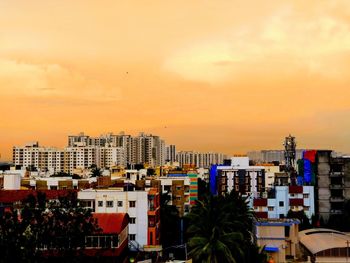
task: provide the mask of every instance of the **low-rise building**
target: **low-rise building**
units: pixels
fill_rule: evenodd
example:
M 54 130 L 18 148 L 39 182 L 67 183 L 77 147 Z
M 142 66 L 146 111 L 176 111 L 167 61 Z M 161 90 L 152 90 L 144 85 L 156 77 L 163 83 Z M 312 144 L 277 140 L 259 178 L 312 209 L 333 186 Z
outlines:
M 245 196 L 251 196 L 257 198 L 261 193 L 265 191 L 265 171 L 264 167 L 260 166 L 249 166 L 249 161 L 248 157 L 234 157 L 231 161 L 231 165 L 212 165 L 210 172 L 210 189 L 212 194 L 223 194 L 229 192 L 233 190 Z
M 350 237 L 348 234 L 330 229 L 317 228 L 315 229 L 310 229 L 299 232 L 299 236 L 300 244 L 301 251 L 305 257 L 309 257 L 311 260 L 311 262 L 345 262 L 350 262 Z
M 254 223 L 254 232 L 257 244 L 259 247 L 264 248 L 265 252 L 267 252 L 269 259 L 276 263 L 287 262 L 287 257 L 290 259 L 294 259 L 297 255 L 297 253 L 299 221 L 294 219 L 265 219 L 267 220 L 260 219 Z
M 309 219 L 315 214 L 314 193 L 314 186 L 275 186 L 271 191 L 266 198 L 254 198 L 252 205 L 256 215 L 261 218 L 283 218 L 287 216 L 289 210 L 296 211 L 304 211 L 306 215 Z
M 144 246 L 155 245 L 160 245 L 160 199 L 158 189 L 154 188 L 142 190 L 134 190 L 133 186 L 126 185 L 125 187 L 118 188 L 96 189 L 86 189 L 78 192 L 78 198 L 82 206 L 92 209 L 93 212 L 98 213 L 128 213 L 130 219 L 129 222 L 129 248 L 132 250 L 143 250 Z

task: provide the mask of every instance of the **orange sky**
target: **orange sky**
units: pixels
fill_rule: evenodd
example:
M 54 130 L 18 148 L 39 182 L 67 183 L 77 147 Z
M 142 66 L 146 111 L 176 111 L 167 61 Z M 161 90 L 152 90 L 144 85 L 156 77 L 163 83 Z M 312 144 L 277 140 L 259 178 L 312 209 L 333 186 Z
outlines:
M 3 160 L 11 158 L 12 145 L 21 145 L 28 141 L 39 140 L 42 145 L 65 146 L 67 135 L 82 131 L 91 135 L 122 130 L 132 134 L 142 131 L 158 134 L 183 150 L 218 151 L 230 154 L 265 148 L 282 148 L 283 137 L 291 133 L 296 136 L 300 147 L 315 148 L 329 148 L 350 153 L 350 1 L 304 1 L 204 1 L 148 1 L 30 0 L 1 0 L 0 5 L 0 117 L 0 151 Z

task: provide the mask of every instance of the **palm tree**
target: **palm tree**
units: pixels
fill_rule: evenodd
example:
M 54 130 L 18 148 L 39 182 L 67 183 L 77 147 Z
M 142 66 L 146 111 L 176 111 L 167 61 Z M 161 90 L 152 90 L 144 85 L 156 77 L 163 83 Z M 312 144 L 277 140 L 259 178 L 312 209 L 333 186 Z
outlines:
M 235 231 L 235 228 L 240 228 L 235 226 L 236 222 L 231 220 L 230 215 L 232 214 L 225 211 L 225 199 L 222 197 L 211 197 L 206 198 L 202 201 L 198 201 L 197 205 L 193 207 L 191 212 L 188 217 L 190 222 L 188 233 L 190 235 L 189 244 L 189 254 L 195 262 L 201 262 L 214 263 L 221 262 L 226 263 L 244 262 L 244 254 L 243 250 L 244 236 L 240 231 Z
M 188 232 L 189 236 L 189 240 L 188 245 L 190 250 L 189 254 L 192 258 L 194 262 L 201 262 L 214 263 L 218 262 L 229 263 L 242 262 L 251 263 L 249 262 L 259 263 L 266 262 L 266 255 L 263 249 L 259 248 L 255 245 L 252 233 L 253 221 L 253 213 L 248 204 L 247 198 L 244 198 L 236 192 L 232 191 L 224 196 L 206 196 L 194 206 L 188 216 L 189 222 Z
M 102 175 L 102 170 L 95 165 L 91 165 L 90 170 L 91 168 L 91 177 L 98 177 Z

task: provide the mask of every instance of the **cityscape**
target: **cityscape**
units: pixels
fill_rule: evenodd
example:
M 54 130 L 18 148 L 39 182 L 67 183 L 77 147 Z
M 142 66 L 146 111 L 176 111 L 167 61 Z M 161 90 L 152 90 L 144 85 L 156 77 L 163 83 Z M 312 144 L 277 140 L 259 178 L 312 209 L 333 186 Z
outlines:
M 71 263 L 89 262 L 124 263 L 350 263 L 350 74 L 349 70 L 350 28 L 350 0 L 281 1 L 203 0 L 184 1 L 56 0 L 0 0 L 0 263 Z
M 220 153 L 177 150 L 176 145 L 167 144 L 160 136 L 141 132 L 136 136 L 128 135 L 123 132 L 117 134 L 109 133 L 94 138 L 82 132 L 76 135 L 67 135 L 67 146 L 63 148 L 45 147 L 36 142 L 13 147 L 13 161 L 0 165 L 0 207 L 3 218 L 2 232 L 16 214 L 20 218 L 17 224 L 28 224 L 23 234 L 28 240 L 15 240 L 20 243 L 32 240 L 33 244 L 25 253 L 30 253 L 38 260 L 67 260 L 68 255 L 90 261 L 97 257 L 115 262 L 175 262 L 200 261 L 209 256 L 205 250 L 197 255 L 196 248 L 202 249 L 200 244 L 195 244 L 195 240 L 209 230 L 212 224 L 218 224 L 225 216 L 221 213 L 231 213 L 220 209 L 229 208 L 236 212 L 230 216 L 241 218 L 244 225 L 235 225 L 230 242 L 237 242 L 234 247 L 250 252 L 224 255 L 219 252 L 215 256 L 222 259 L 228 257 L 249 262 L 306 262 L 348 259 L 347 249 L 350 238 L 346 233 L 350 229 L 348 209 L 350 194 L 350 156 L 330 150 L 298 149 L 296 138 L 290 135 L 283 139 L 284 149 L 255 151 L 229 156 Z M 79 222 L 79 218 L 89 225 L 77 230 L 61 229 L 66 235 L 59 235 L 65 245 L 41 235 L 51 234 L 57 226 L 53 221 L 60 220 L 69 225 Z M 201 222 L 209 229 L 203 229 L 195 224 L 197 220 L 207 220 L 214 216 L 219 222 Z M 63 209 L 71 214 L 64 220 L 64 211 L 58 216 L 62 219 L 55 219 L 55 209 Z M 219 205 L 222 201 L 221 207 L 213 207 L 214 211 L 207 210 L 215 202 Z M 8 242 L 11 234 L 7 232 L 1 237 Z M 9 250 L 8 244 L 2 243 L 3 249 Z M 333 248 L 330 240 L 334 240 L 337 247 Z M 221 226 L 230 227 L 229 222 Z M 51 226 L 44 225 L 50 222 Z

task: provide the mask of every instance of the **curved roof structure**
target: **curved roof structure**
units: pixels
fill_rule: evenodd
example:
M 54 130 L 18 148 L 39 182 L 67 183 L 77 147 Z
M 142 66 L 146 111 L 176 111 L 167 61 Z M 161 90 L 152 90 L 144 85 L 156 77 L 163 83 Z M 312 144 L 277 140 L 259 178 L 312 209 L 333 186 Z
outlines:
M 336 231 L 336 230 L 320 228 L 310 229 L 299 232 L 299 239 L 302 244 L 313 254 L 329 249 L 336 248 L 345 248 L 349 246 L 350 242 L 350 236 L 342 232 Z

